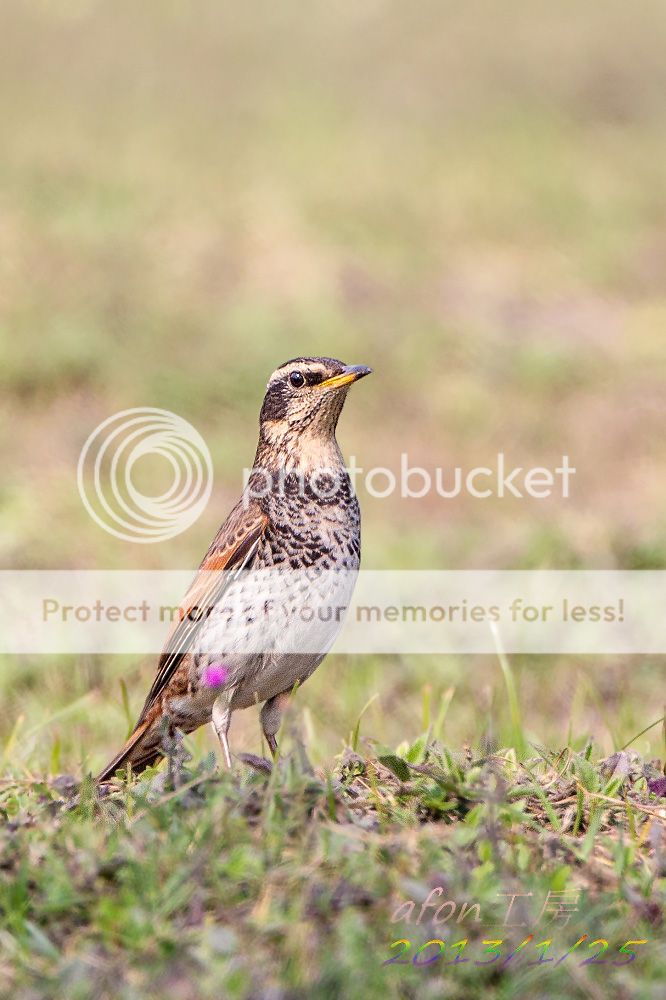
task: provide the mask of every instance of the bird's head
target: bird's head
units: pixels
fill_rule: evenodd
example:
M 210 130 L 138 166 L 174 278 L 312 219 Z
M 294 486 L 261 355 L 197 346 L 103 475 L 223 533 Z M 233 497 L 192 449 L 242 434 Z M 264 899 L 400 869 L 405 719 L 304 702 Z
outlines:
M 338 360 L 322 357 L 300 357 L 283 363 L 271 374 L 260 415 L 260 428 L 261 438 L 265 444 L 276 446 L 294 444 L 299 436 L 323 440 L 334 437 L 337 422 L 350 385 L 371 372 L 370 368 L 362 366 L 349 366 Z

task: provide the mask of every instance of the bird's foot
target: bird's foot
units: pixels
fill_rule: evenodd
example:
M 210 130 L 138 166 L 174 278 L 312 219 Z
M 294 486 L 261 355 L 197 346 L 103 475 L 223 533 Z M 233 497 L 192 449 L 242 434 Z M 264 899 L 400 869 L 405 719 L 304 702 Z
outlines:
M 273 764 L 267 758 L 249 753 L 242 753 L 237 755 L 239 760 L 243 763 L 251 767 L 255 770 L 266 774 L 271 775 L 273 770 Z

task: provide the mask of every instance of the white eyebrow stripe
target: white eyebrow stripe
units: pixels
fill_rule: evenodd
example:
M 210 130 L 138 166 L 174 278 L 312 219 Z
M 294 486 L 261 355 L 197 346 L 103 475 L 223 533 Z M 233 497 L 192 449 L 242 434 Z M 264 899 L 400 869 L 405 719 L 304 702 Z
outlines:
M 271 376 L 267 384 L 267 388 L 274 382 L 278 381 L 286 375 L 296 371 L 303 373 L 315 374 L 325 376 L 328 370 L 323 366 L 313 366 L 295 365 L 293 363 L 289 366 L 275 370 Z

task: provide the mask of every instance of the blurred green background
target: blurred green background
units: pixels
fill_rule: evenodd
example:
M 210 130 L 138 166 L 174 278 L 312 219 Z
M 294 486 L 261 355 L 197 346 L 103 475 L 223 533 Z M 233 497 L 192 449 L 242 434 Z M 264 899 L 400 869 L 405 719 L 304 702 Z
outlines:
M 569 500 L 375 499 L 361 494 L 366 568 L 664 567 L 666 559 L 665 387 L 666 325 L 666 9 L 662 2 L 398 3 L 182 3 L 8 2 L 2 5 L 0 217 L 0 556 L 4 568 L 194 567 L 241 489 L 241 469 L 252 461 L 262 391 L 273 367 L 296 354 L 324 354 L 373 366 L 376 374 L 351 395 L 338 432 L 343 449 L 362 465 L 398 468 L 401 451 L 415 464 L 469 467 L 493 463 L 498 450 L 513 464 L 555 466 L 566 452 L 578 470 Z M 76 489 L 76 459 L 91 429 L 118 409 L 152 405 L 174 410 L 199 428 L 214 455 L 215 489 L 206 513 L 185 535 L 155 546 L 125 544 L 104 533 L 85 512 Z M 319 762 L 338 752 L 367 699 L 377 693 L 361 732 L 392 745 L 421 731 L 425 704 L 455 687 L 443 738 L 455 746 L 508 732 L 499 665 L 493 657 L 331 658 L 298 696 L 294 717 Z M 0 736 L 8 767 L 36 772 L 99 766 L 124 738 L 128 724 L 119 678 L 126 680 L 131 715 L 141 706 L 155 663 L 109 657 L 2 658 Z M 663 658 L 514 658 L 527 733 L 552 747 L 591 736 L 609 750 L 627 741 L 662 711 Z M 234 719 L 234 748 L 259 749 L 259 720 L 249 711 Z M 655 728 L 634 746 L 656 754 L 660 732 Z M 203 730 L 190 741 L 197 754 L 215 745 Z

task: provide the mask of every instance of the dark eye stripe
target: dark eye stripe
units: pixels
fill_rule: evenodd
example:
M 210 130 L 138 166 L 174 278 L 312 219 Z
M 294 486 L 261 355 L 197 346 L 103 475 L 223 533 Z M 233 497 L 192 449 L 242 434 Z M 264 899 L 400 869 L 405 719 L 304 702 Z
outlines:
M 311 371 L 307 370 L 296 370 L 291 372 L 288 377 L 289 384 L 298 389 L 304 385 L 313 386 L 321 383 L 325 377 L 325 373 L 315 371 Z

